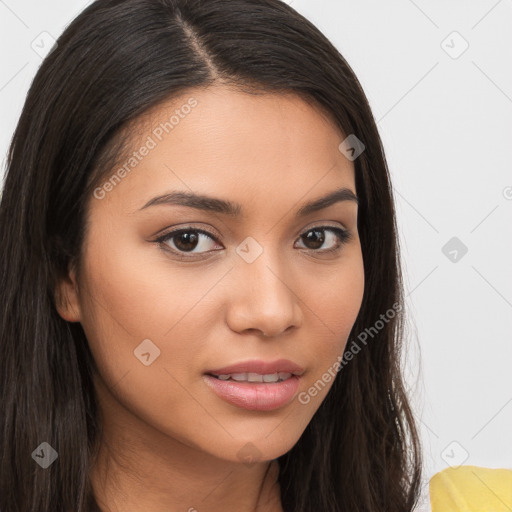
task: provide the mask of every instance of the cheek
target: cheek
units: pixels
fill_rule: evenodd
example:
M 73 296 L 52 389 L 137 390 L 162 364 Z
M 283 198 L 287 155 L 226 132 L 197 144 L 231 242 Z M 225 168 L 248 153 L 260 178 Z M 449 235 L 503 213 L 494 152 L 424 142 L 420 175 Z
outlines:
M 113 412 L 120 409 L 118 404 L 162 432 L 173 432 L 173 436 L 184 441 L 205 432 L 205 425 L 190 419 L 204 416 L 204 410 L 196 399 L 203 393 L 198 375 L 204 364 L 204 348 L 218 310 L 206 294 L 225 272 L 221 269 L 201 272 L 201 279 L 197 268 L 185 270 L 169 263 L 157 250 L 151 256 L 144 252 L 118 250 L 115 245 L 103 246 L 101 251 L 89 251 L 86 278 L 89 288 L 84 306 L 83 326 L 101 377 L 108 391 L 104 389 L 102 395 Z
M 338 367 L 336 363 L 340 361 L 346 347 L 350 333 L 358 315 L 362 302 L 364 290 L 364 270 L 363 261 L 360 253 L 356 253 L 353 258 L 347 259 L 347 264 L 339 267 L 329 275 L 329 279 L 318 280 L 315 286 L 309 281 L 304 285 L 303 294 L 310 309 L 306 308 L 311 336 L 313 342 L 309 344 L 310 359 L 314 364 L 304 386 L 308 395 L 303 403 L 310 403 L 314 408 L 318 407 L 332 386 Z
M 172 263 L 166 255 L 145 241 L 128 244 L 125 239 L 117 243 L 116 242 L 91 245 L 88 255 L 87 281 L 90 285 L 92 300 L 91 306 L 94 311 L 116 330 L 121 330 L 134 341 L 152 337 L 160 338 L 173 329 L 177 321 L 186 315 L 194 305 L 205 293 L 210 285 L 207 274 L 203 280 L 196 277 L 199 273 L 205 275 L 205 271 Z
M 171 403 L 186 415 L 195 402 L 182 390 L 198 384 L 204 365 L 213 326 L 218 325 L 221 317 L 218 291 L 223 277 L 230 268 L 229 262 L 224 265 L 180 265 L 170 261 L 165 253 L 136 243 L 129 247 L 110 238 L 107 242 L 91 244 L 87 253 L 86 280 L 90 290 L 87 296 L 82 323 L 92 352 L 104 381 L 112 388 L 122 381 L 117 389 L 129 394 L 123 401 L 144 408 L 144 400 L 140 403 L 134 390 L 144 390 L 144 396 L 160 402 L 159 406 L 151 407 L 152 411 L 167 411 Z
M 301 294 L 307 306 L 304 310 L 307 314 L 317 318 L 316 324 L 324 333 L 327 338 L 331 338 L 334 343 L 345 341 L 355 321 L 361 307 L 364 290 L 364 267 L 361 253 L 356 245 L 335 267 L 326 270 L 322 269 L 318 270 L 309 277 L 302 279 L 302 289 Z M 311 320 L 312 324 L 316 323 Z

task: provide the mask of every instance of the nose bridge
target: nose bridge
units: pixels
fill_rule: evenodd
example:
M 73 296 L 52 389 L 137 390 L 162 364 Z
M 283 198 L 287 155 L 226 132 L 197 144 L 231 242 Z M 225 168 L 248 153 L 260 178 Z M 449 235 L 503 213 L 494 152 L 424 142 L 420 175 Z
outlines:
M 257 329 L 268 335 L 276 335 L 292 326 L 299 326 L 301 319 L 301 313 L 298 299 L 293 290 L 293 284 L 290 280 L 290 273 L 282 252 L 276 247 L 266 246 L 249 237 L 236 248 L 237 256 L 234 271 L 234 277 L 237 288 L 237 292 L 233 295 L 235 299 L 231 305 L 231 325 L 234 330 Z

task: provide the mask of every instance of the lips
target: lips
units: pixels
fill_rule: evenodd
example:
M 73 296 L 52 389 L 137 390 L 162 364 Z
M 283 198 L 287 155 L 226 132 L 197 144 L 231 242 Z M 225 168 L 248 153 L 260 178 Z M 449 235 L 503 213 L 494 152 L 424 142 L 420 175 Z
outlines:
M 263 412 L 276 410 L 289 404 L 294 398 L 298 390 L 304 369 L 297 364 L 287 359 L 281 359 L 274 361 L 249 360 L 210 370 L 203 375 L 204 382 L 217 396 L 226 402 L 239 408 Z
M 213 369 L 206 372 L 206 375 L 211 375 L 217 377 L 220 375 L 226 375 L 250 373 L 262 375 L 285 373 L 289 373 L 296 376 L 300 376 L 304 373 L 304 369 L 297 364 L 287 359 L 280 359 L 275 361 L 251 360 L 244 361 L 220 368 Z

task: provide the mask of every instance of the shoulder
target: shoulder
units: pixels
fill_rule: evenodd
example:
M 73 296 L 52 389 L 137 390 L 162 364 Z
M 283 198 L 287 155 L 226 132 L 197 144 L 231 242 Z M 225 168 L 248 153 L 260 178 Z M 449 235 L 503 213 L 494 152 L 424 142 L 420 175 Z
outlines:
M 512 469 L 496 469 L 467 465 L 454 468 L 450 467 L 435 474 L 430 480 L 429 489 L 432 512 L 510 512 L 512 508 Z

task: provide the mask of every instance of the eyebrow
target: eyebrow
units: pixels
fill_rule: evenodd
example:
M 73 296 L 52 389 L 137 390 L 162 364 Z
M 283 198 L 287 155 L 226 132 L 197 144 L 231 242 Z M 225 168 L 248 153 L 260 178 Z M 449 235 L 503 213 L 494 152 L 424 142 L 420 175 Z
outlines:
M 239 203 L 204 195 L 180 191 L 174 191 L 153 198 L 146 203 L 140 210 L 157 205 L 173 205 L 184 206 L 196 209 L 225 215 L 233 217 L 240 217 L 243 213 L 243 207 Z M 305 204 L 296 212 L 296 217 L 300 218 L 328 207 L 338 202 L 349 201 L 353 201 L 359 204 L 359 199 L 353 191 L 347 188 L 340 188 L 312 201 Z

